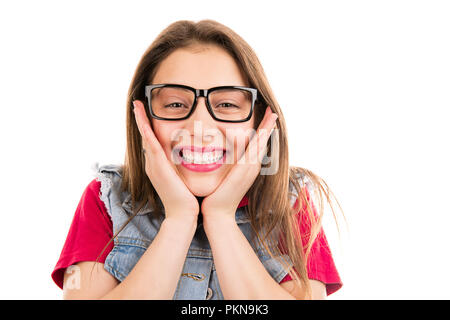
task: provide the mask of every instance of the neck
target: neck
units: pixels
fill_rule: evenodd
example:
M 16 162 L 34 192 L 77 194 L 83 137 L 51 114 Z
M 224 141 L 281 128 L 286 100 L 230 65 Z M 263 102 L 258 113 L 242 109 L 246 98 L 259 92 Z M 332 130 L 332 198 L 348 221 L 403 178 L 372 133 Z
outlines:
M 205 197 L 201 197 L 197 196 L 196 197 L 199 203 L 200 212 L 199 213 L 197 221 L 197 227 L 200 227 L 198 226 L 202 225 L 203 220 L 203 216 L 201 212 L 201 205 L 204 198 Z

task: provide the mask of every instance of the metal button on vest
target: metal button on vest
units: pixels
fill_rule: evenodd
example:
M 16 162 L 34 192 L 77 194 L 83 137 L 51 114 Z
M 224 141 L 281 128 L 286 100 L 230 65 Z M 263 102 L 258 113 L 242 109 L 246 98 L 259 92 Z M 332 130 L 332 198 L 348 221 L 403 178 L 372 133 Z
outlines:
M 208 288 L 207 291 L 207 295 L 206 300 L 210 300 L 212 298 L 213 294 L 213 292 L 211 288 Z

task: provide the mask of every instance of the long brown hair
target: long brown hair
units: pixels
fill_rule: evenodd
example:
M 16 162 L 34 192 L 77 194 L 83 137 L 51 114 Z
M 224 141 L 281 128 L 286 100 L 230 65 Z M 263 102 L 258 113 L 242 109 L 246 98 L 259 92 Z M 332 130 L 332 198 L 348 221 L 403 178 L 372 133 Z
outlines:
M 249 201 L 245 209 L 257 238 L 271 256 L 279 260 L 288 269 L 287 262 L 282 258 L 282 254 L 288 254 L 293 264 L 288 273 L 303 289 L 305 299 L 310 298 L 311 294 L 306 265 L 311 246 L 320 230 L 323 212 L 323 195 L 329 203 L 336 219 L 331 199 L 333 195 L 324 181 L 312 172 L 300 167 L 289 167 L 289 161 L 287 132 L 285 120 L 257 56 L 249 45 L 231 29 L 213 20 L 202 20 L 197 22 L 182 20 L 171 24 L 160 33 L 143 55 L 136 69 L 128 92 L 126 108 L 126 123 L 127 147 L 122 171 L 123 175 L 121 190 L 129 192 L 134 210 L 126 224 L 119 229 L 100 254 L 101 255 L 108 245 L 147 202 L 156 210 L 151 214 L 162 215 L 163 208 L 157 194 L 145 172 L 145 159 L 142 151 L 141 138 L 133 115 L 132 101 L 137 100 L 145 101 L 144 90 L 145 85 L 150 85 L 160 63 L 176 49 L 194 47 L 198 45 L 216 45 L 224 49 L 233 57 L 247 79 L 248 85 L 257 89 L 259 95 L 254 111 L 256 129 L 261 121 L 267 104 L 278 115 L 277 124 L 278 133 L 277 146 L 279 157 L 279 167 L 274 175 L 259 175 L 247 193 Z M 319 214 L 314 212 L 311 201 L 307 201 L 307 194 L 304 186 L 298 183 L 299 176 L 309 183 L 317 197 L 319 206 Z M 300 235 L 296 215 L 301 208 L 307 208 L 301 213 L 306 215 L 311 226 L 309 235 Z M 295 208 L 291 207 L 290 196 L 295 196 L 297 200 Z M 290 193 L 289 182 L 295 187 L 294 192 Z M 268 139 L 268 150 L 271 150 L 272 139 Z M 306 241 L 306 247 L 302 245 L 302 236 Z

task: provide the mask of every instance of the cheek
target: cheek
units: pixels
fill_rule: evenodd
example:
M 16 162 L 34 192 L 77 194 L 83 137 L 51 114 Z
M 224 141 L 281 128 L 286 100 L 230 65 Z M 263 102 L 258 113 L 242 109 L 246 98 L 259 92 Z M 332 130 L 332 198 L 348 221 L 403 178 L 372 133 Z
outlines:
M 152 120 L 152 125 L 153 131 L 156 137 L 164 151 L 168 154 L 170 154 L 171 150 L 171 133 L 172 133 L 174 129 L 170 125 L 158 123 L 160 122 L 155 120 L 153 122 Z
M 238 128 L 232 128 L 235 130 L 229 130 L 226 137 L 227 141 L 228 149 L 232 148 L 234 156 L 234 163 L 243 155 L 247 147 L 250 140 L 255 132 L 254 126 L 249 125 L 249 126 Z

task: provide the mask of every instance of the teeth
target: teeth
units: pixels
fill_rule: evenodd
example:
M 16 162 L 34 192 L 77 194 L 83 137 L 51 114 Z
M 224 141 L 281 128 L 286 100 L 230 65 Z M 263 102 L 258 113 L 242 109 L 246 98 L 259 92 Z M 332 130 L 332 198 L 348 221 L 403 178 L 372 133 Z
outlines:
M 186 149 L 182 151 L 182 156 L 185 161 L 191 163 L 200 164 L 204 164 L 213 163 L 219 161 L 223 156 L 223 151 L 221 150 L 216 150 L 213 152 L 204 152 L 206 153 L 193 152 L 190 150 Z

